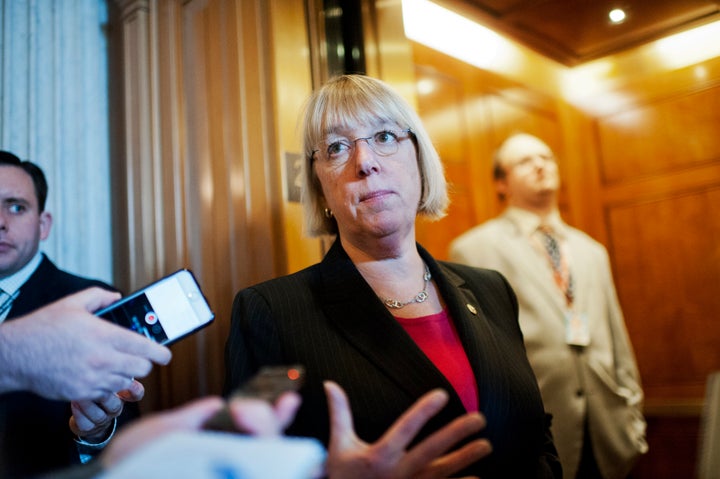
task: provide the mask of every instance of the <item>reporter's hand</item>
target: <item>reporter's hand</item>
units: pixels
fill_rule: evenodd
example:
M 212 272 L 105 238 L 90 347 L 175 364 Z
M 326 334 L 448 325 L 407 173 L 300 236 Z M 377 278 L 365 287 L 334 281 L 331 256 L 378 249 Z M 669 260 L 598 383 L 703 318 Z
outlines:
M 107 468 L 127 457 L 150 441 L 172 432 L 183 431 L 201 431 L 206 422 L 224 407 L 225 403 L 220 397 L 207 397 L 192 402 L 179 408 L 154 414 L 140 419 L 122 430 L 110 443 L 100 457 L 103 466 Z M 238 398 L 231 400 L 228 406 L 232 417 L 238 430 L 251 434 L 261 436 L 280 435 L 293 419 L 301 401 L 300 396 L 294 392 L 287 392 L 280 396 L 274 405 L 264 400 L 249 398 Z
M 260 436 L 278 436 L 287 428 L 294 418 L 301 401 L 300 396 L 295 392 L 285 392 L 279 397 L 274 405 L 261 399 L 245 398 L 233 398 L 228 405 L 231 416 L 238 430 L 250 434 Z
M 178 408 L 146 416 L 123 428 L 109 444 L 100 457 L 103 467 L 108 468 L 140 449 L 146 444 L 160 437 L 172 432 L 185 431 L 196 431 L 202 429 L 203 424 L 223 407 L 224 401 L 217 395 L 196 400 Z
M 490 454 L 492 447 L 486 439 L 475 440 L 450 453 L 445 454 L 454 444 L 481 430 L 485 425 L 485 419 L 478 413 L 469 413 L 456 419 L 421 442 L 408 450 L 408 446 L 426 422 L 444 407 L 448 399 L 447 393 L 441 390 L 434 390 L 424 395 L 396 421 L 375 444 L 367 444 L 355 435 L 351 411 L 347 397 L 341 387 L 334 382 L 326 381 L 325 386 L 329 407 L 331 430 L 326 471 L 330 479 L 428 479 L 445 478 Z
M 110 394 L 130 388 L 135 378 L 145 377 L 151 371 L 153 363 L 166 364 L 172 359 L 170 350 L 141 335 L 95 316 L 91 313 L 119 299 L 119 294 L 94 287 L 66 297 L 16 320 L 0 325 L 0 362 L 5 370 L 0 377 L 0 392 L 20 390 L 30 390 L 48 399 L 71 400 L 98 400 Z
M 116 394 L 110 394 L 99 400 L 93 401 L 89 400 L 71 401 L 72 416 L 69 422 L 69 427 L 75 435 L 87 442 L 96 444 L 103 442 L 108 438 L 115 420 L 122 412 L 125 402 L 139 402 L 144 396 L 144 386 L 138 381 L 133 381 L 131 387 Z

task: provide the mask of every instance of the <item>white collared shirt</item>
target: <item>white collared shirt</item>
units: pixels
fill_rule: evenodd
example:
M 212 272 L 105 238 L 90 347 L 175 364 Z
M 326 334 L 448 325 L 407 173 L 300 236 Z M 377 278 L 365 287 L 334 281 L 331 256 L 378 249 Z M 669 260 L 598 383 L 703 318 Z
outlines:
M 43 257 L 42 252 L 38 251 L 34 257 L 23 267 L 15 273 L 7 277 L 0 279 L 0 288 L 12 297 L 37 269 L 42 261 Z M 0 323 L 6 319 L 12 306 L 0 315 Z
M 518 227 L 523 235 L 529 239 L 533 237 L 541 225 L 548 226 L 552 228 L 554 234 L 561 240 L 565 240 L 567 236 L 565 224 L 557 211 L 552 212 L 543 220 L 536 214 L 520 208 L 514 207 L 508 207 L 504 214 L 510 218 Z

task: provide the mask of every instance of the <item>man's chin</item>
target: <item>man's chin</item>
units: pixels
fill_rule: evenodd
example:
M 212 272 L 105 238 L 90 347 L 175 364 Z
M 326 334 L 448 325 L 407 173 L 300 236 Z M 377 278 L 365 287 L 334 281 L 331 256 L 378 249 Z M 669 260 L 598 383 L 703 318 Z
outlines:
M 13 261 L 10 261 L 10 258 L 4 257 L 3 253 L 0 250 L 0 279 L 9 276 L 15 272 L 14 263 Z
M 558 193 L 558 189 L 556 188 L 542 188 L 537 191 L 538 196 L 544 197 L 548 197 L 556 195 Z

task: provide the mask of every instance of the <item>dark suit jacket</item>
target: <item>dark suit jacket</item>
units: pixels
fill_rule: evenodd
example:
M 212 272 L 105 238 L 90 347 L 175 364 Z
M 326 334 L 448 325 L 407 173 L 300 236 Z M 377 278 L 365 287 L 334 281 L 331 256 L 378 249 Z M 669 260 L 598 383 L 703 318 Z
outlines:
M 14 392 L 0 396 L 0 477 L 26 477 L 40 473 L 78 463 L 79 458 L 73 435 L 69 429 L 68 422 L 71 415 L 70 406 L 68 402 L 47 400 L 29 392 Z M 39 267 L 20 289 L 20 293 L 13 303 L 6 322 L 23 315 L 61 298 L 91 286 L 99 286 L 106 289 L 115 290 L 110 286 L 102 282 L 76 276 L 60 270 L 45 256 Z M 137 416 L 138 410 L 135 404 L 128 404 L 123 415 L 124 421 Z
M 347 391 L 353 413 L 355 428 L 360 438 L 371 443 L 377 440 L 399 416 L 423 394 L 440 386 L 450 393 L 449 403 L 419 434 L 418 441 L 465 412 L 460 399 L 446 379 L 416 345 L 378 299 L 337 241 L 322 262 L 297 273 L 248 288 L 238 293 L 234 301 L 230 334 L 226 347 L 226 394 L 242 383 L 263 365 L 298 363 L 305 365 L 308 377 L 302 390 L 303 402 L 289 434 L 317 437 L 327 445 L 329 429 L 327 406 L 322 387 L 322 380 L 333 379 Z M 446 303 L 468 357 L 478 385 L 480 409 L 489 423 L 481 435 L 490 439 L 494 449 L 492 454 L 467 470 L 486 479 L 516 477 L 529 478 L 560 477 L 559 465 L 535 377 L 527 359 L 518 322 L 518 307 L 513 291 L 499 273 L 434 260 L 422 247 L 418 246 Z

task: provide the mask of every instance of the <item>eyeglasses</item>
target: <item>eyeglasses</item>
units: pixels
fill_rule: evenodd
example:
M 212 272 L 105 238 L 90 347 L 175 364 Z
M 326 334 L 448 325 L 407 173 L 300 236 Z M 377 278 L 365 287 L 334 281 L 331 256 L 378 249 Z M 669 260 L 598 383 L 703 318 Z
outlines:
M 357 141 L 365 141 L 374 153 L 380 156 L 390 156 L 398 152 L 400 142 L 407 139 L 414 134 L 410 128 L 398 131 L 390 130 L 381 130 L 376 132 L 371 136 L 352 139 L 342 138 L 334 139 L 329 142 L 322 142 L 312 152 L 313 157 L 316 157 L 323 161 L 335 164 L 341 164 L 345 162 L 349 159 L 351 152 L 356 146 Z

